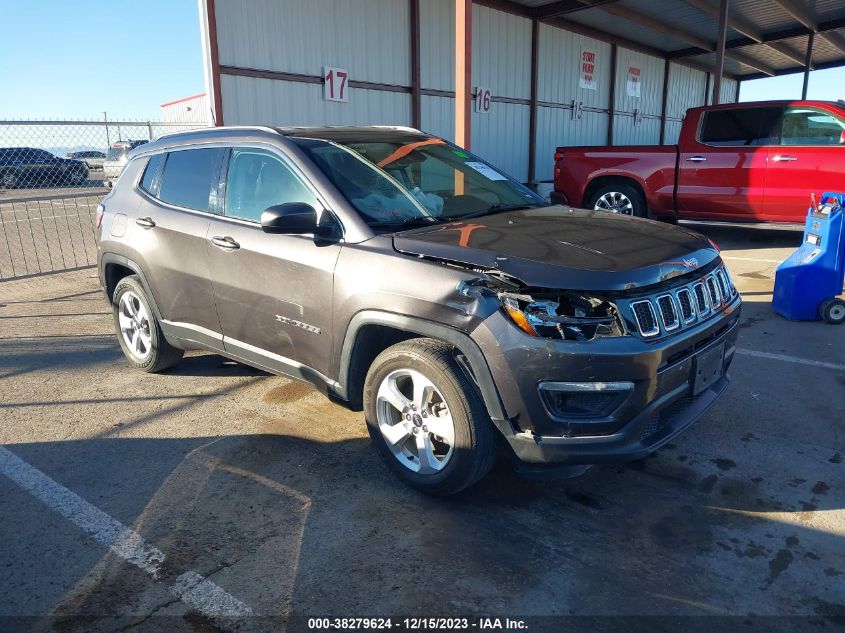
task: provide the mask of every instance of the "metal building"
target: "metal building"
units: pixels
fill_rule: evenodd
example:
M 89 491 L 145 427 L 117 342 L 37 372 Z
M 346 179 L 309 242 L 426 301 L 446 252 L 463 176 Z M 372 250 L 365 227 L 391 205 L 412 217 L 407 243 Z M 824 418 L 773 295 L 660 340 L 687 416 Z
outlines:
M 209 105 L 208 95 L 205 93 L 198 94 L 178 99 L 161 104 L 161 119 L 168 122 L 210 124 L 214 122 L 212 110 Z
M 674 143 L 686 109 L 707 103 L 737 101 L 742 79 L 805 71 L 816 69 L 845 63 L 845 2 L 836 0 L 738 0 L 380 0 L 199 0 L 207 93 L 212 96 L 210 107 L 215 124 L 319 125 L 324 124 L 406 124 L 449 138 L 481 155 L 526 183 L 550 179 L 554 149 L 560 145 Z

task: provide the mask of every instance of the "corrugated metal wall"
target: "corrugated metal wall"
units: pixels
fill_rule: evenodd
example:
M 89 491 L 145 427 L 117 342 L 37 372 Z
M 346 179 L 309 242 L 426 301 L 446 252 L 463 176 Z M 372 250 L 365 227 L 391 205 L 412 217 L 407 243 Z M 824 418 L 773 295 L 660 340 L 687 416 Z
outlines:
M 613 143 L 619 145 L 660 144 L 660 119 L 662 108 L 663 82 L 665 69 L 664 60 L 620 47 L 617 53 L 617 63 L 615 93 L 615 110 Z M 639 97 L 629 94 L 629 75 L 637 71 L 640 79 Z
M 673 144 L 677 143 L 681 128 L 682 121 L 687 109 L 703 105 L 706 87 L 707 73 L 678 64 L 672 62 L 670 66 L 669 83 L 669 90 L 667 104 L 667 118 L 664 143 Z
M 319 78 L 325 65 L 348 69 L 351 80 L 410 88 L 410 3 L 406 0 L 286 0 L 251 0 L 248 12 L 238 0 L 215 0 L 221 65 Z M 557 146 L 606 144 L 609 120 L 611 44 L 541 23 L 539 31 L 537 135 L 535 162 L 538 181 L 552 177 L 552 156 Z M 473 8 L 473 87 L 489 88 L 494 98 L 489 114 L 472 113 L 472 150 L 521 180 L 527 180 L 530 109 L 531 20 L 475 4 Z M 348 104 L 323 100 L 321 84 L 224 74 L 221 81 L 225 123 L 293 125 L 340 124 L 412 124 L 410 93 L 350 87 Z M 454 139 L 454 30 L 454 0 L 420 0 L 421 127 L 426 131 Z M 660 58 L 618 47 L 615 88 L 614 144 L 659 144 L 665 61 Z M 705 74 L 674 63 L 670 65 L 665 142 L 675 143 L 685 109 L 703 103 Z M 579 87 L 581 52 L 587 50 L 596 54 L 595 90 Z M 640 69 L 640 97 L 628 95 L 628 68 Z M 724 80 L 721 101 L 733 101 L 737 82 Z M 581 119 L 572 116 L 572 101 L 584 103 Z
M 313 0 L 280 4 L 274 0 L 251 0 L 248 11 L 239 0 L 215 0 L 221 65 L 322 77 L 323 66 L 339 67 L 348 71 L 351 80 L 406 86 L 410 85 L 409 3 L 392 0 L 351 0 L 340 3 L 333 0 Z M 307 125 L 332 124 L 390 124 L 411 125 L 411 94 L 350 87 L 348 104 L 322 100 L 322 85 L 265 78 L 224 75 L 221 82 L 225 124 Z
M 223 92 L 223 106 L 226 124 L 307 125 L 366 125 L 370 124 L 397 125 L 409 125 L 411 118 L 411 102 L 408 94 L 370 90 L 352 89 L 348 104 L 322 100 L 322 85 L 227 75 L 223 75 L 221 85 Z
M 737 81 L 729 78 L 723 78 L 720 87 L 720 98 L 719 103 L 733 103 L 736 98 Z M 714 83 L 714 78 L 711 74 L 709 86 L 709 93 L 712 94 Z
M 211 124 L 211 113 L 209 107 L 209 102 L 207 94 L 202 94 L 161 105 L 161 117 L 163 121 L 172 122 L 198 123 L 207 124 Z
M 528 139 L 530 108 L 527 102 L 530 97 L 531 43 L 531 24 L 530 20 L 474 4 L 473 8 L 472 59 L 472 85 L 489 89 L 492 96 L 524 100 L 526 104 L 493 102 L 488 113 L 473 112 L 471 124 L 471 146 L 473 151 L 521 181 L 527 181 Z

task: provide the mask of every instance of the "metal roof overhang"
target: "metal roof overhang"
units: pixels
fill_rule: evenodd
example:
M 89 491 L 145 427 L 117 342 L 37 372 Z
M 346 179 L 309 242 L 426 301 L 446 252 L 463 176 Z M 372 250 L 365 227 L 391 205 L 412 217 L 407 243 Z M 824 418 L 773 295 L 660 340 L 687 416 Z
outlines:
M 505 11 L 648 53 L 716 74 L 719 63 L 720 34 L 724 33 L 723 76 L 741 80 L 803 72 L 807 69 L 821 69 L 845 66 L 845 2 L 841 0 L 813 0 L 811 5 L 804 0 L 472 0 L 477 4 Z M 722 9 L 726 9 L 724 25 L 720 20 Z

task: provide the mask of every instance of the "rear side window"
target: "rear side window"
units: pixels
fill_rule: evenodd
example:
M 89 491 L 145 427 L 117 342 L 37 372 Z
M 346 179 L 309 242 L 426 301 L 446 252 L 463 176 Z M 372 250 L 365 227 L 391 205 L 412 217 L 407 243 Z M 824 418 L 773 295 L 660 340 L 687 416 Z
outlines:
M 315 208 L 319 208 L 314 195 L 279 157 L 267 151 L 255 149 L 236 149 L 232 151 L 228 169 L 225 199 L 225 216 L 259 223 L 262 212 L 272 206 L 285 203 L 300 202 L 309 204 Z
M 700 133 L 700 141 L 705 144 L 715 146 L 757 146 L 774 144 L 778 142 L 776 129 L 776 123 L 779 119 L 780 108 L 738 108 L 730 110 L 718 110 L 705 113 Z
M 166 154 L 155 154 L 148 161 L 140 184 L 141 188 L 154 196 L 157 195 L 158 186 L 161 169 L 165 161 Z
M 212 185 L 216 184 L 216 174 L 217 160 L 221 150 L 207 148 L 176 151 L 169 153 L 166 160 L 159 187 L 159 199 L 170 204 L 200 211 L 210 211 L 210 196 Z

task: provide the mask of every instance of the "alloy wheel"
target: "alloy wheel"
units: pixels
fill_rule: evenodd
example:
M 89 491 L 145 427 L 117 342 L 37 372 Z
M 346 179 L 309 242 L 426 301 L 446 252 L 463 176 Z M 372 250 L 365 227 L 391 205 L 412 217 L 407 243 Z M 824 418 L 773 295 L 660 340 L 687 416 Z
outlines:
M 151 352 L 151 324 L 147 310 L 138 295 L 131 291 L 127 291 L 121 295 L 119 302 L 118 317 L 121 334 L 128 350 L 139 361 L 145 360 Z
M 633 203 L 626 195 L 620 192 L 606 192 L 595 201 L 594 210 L 599 210 L 628 215 L 633 215 Z
M 421 373 L 411 369 L 399 369 L 391 372 L 383 379 L 377 393 L 376 410 L 379 429 L 390 451 L 399 462 L 411 471 L 424 475 L 437 473 L 446 466 L 453 454 L 455 432 L 451 412 L 442 395 L 432 382 Z

